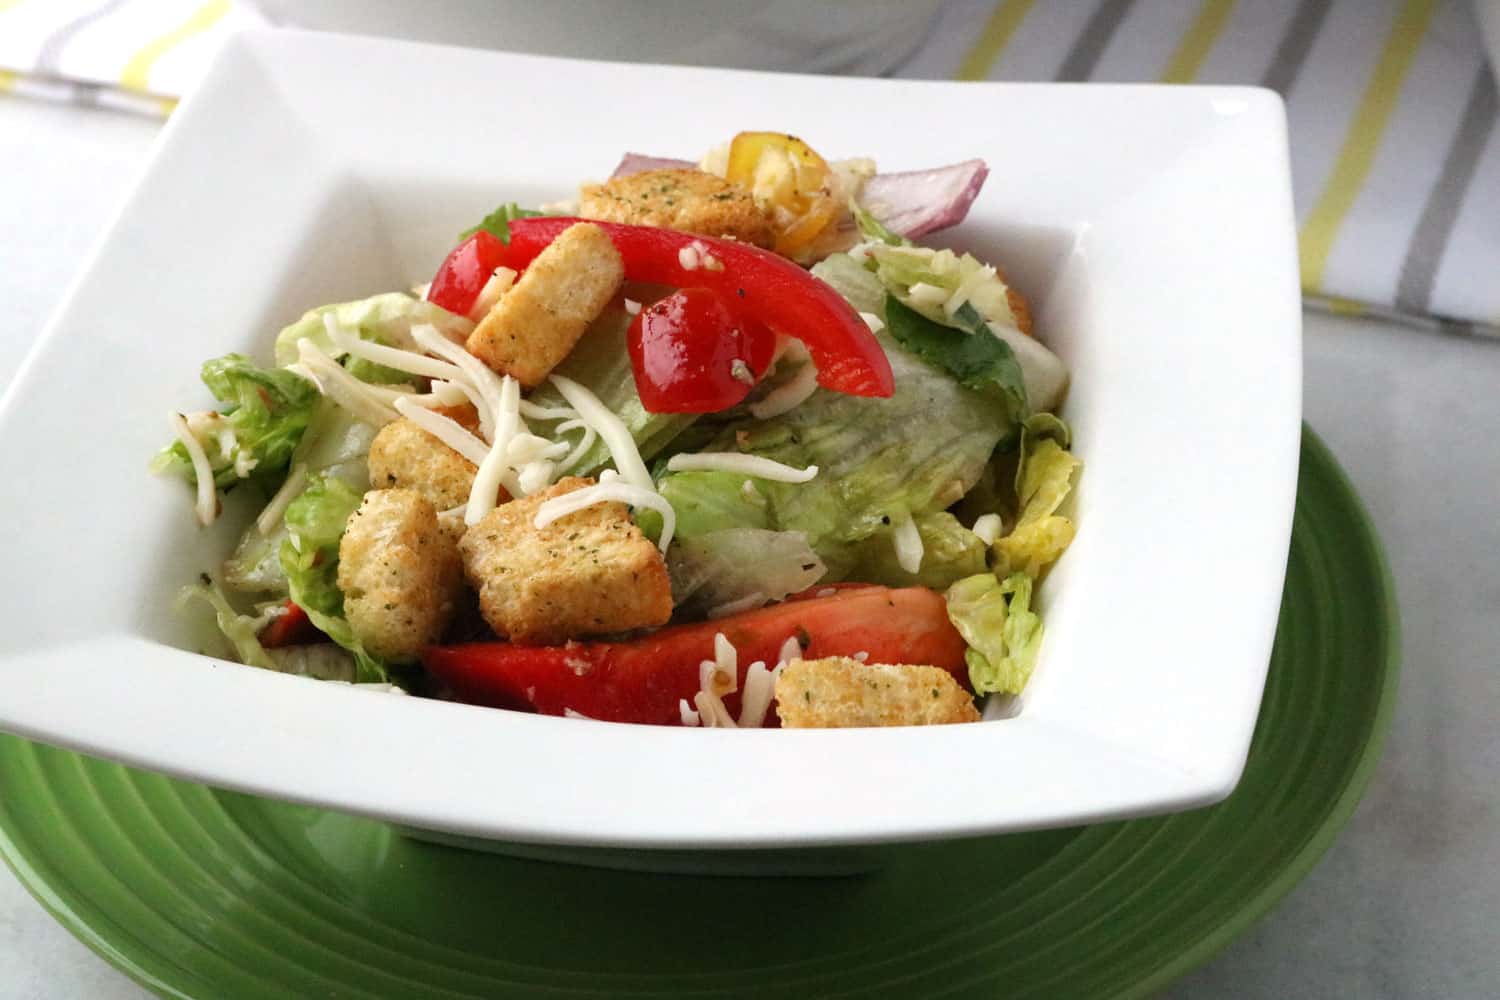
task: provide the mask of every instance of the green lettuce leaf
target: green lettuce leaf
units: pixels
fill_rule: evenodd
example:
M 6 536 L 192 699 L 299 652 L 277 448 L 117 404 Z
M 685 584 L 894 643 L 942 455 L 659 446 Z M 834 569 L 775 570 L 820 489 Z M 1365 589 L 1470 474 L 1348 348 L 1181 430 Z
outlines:
M 729 528 L 675 541 L 666 554 L 675 605 L 691 614 L 701 614 L 726 605 L 758 607 L 811 587 L 821 579 L 827 570 L 801 533 L 745 528 Z
M 1039 414 L 1025 422 L 1021 438 L 1021 456 L 1016 479 L 1019 512 L 1014 528 L 994 543 L 996 573 L 1003 574 L 1018 571 L 1036 578 L 1065 551 L 1076 533 L 1072 520 L 1056 513 L 1070 491 L 1074 476 L 1083 464 L 1066 449 L 1071 435 L 1066 423 L 1051 414 Z
M 1005 402 L 1008 420 L 1016 426 L 1027 417 L 1027 398 L 1023 371 L 1010 346 L 991 332 L 987 323 L 967 304 L 954 317 L 965 325 L 961 329 L 936 322 L 904 305 L 893 295 L 888 295 L 883 309 L 889 333 L 908 350 L 948 371 L 962 384 L 971 389 L 996 392 Z
M 501 205 L 482 219 L 478 224 L 463 231 L 459 236 L 459 240 L 465 240 L 482 230 L 489 233 L 505 243 L 510 242 L 509 223 L 520 218 L 542 217 L 546 213 L 520 208 L 515 202 Z
M 205 363 L 200 377 L 222 406 L 219 412 L 202 418 L 203 431 L 196 433 L 213 467 L 215 485 L 222 489 L 246 478 L 270 479 L 285 469 L 314 412 L 320 396 L 314 384 L 290 371 L 261 368 L 245 356 L 232 353 Z M 185 446 L 179 440 L 158 453 L 150 466 L 154 472 L 176 474 L 196 484 L 196 476 Z
M 963 578 L 986 571 L 986 546 L 982 540 L 946 510 L 916 515 L 914 521 L 925 548 L 919 572 L 910 573 L 898 564 L 891 528 L 885 527 L 853 546 L 854 566 L 845 572 L 849 578 L 893 587 L 922 586 L 941 591 Z
M 297 342 L 305 337 L 334 358 L 342 356 L 329 339 L 324 321 L 325 314 L 332 312 L 341 327 L 358 333 L 361 338 L 385 345 L 409 350 L 418 349 L 410 331 L 414 325 L 429 324 L 454 340 L 466 337 L 474 326 L 468 319 L 402 292 L 389 292 L 365 299 L 319 307 L 308 312 L 276 335 L 275 358 L 278 365 L 292 365 L 298 358 Z M 345 363 L 349 371 L 364 381 L 386 384 L 409 383 L 414 376 L 350 357 Z
M 280 551 L 280 561 L 287 580 L 291 599 L 306 611 L 313 625 L 354 656 L 357 682 L 389 682 L 391 678 L 386 665 L 366 652 L 344 616 L 344 598 L 337 585 L 339 545 L 349 518 L 363 499 L 360 491 L 335 477 L 316 475 L 309 477 L 309 486 L 289 506 L 284 520 L 289 534 Z
M 1009 300 L 1008 287 L 996 270 L 969 254 L 955 254 L 952 250 L 922 247 L 903 240 L 899 244 L 882 243 L 866 244 L 866 250 L 880 282 L 904 304 L 940 324 L 958 326 L 957 312 L 966 304 L 978 318 L 1011 328 L 1017 325 Z
M 1002 580 L 986 572 L 960 580 L 949 588 L 946 595 L 948 616 L 970 648 L 965 655 L 971 682 L 977 694 L 995 693 L 1013 695 L 1021 693 L 1033 672 L 1044 633 L 1042 618 L 1031 608 L 1033 579 L 1024 573 L 1013 573 Z

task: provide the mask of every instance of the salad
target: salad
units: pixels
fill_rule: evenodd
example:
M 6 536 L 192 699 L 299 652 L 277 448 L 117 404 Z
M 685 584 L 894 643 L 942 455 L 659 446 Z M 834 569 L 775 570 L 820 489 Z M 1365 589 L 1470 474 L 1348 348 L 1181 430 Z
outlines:
M 916 241 L 962 220 L 988 174 L 981 160 L 912 173 L 880 173 L 868 158 L 829 162 L 800 138 L 746 131 L 694 162 L 627 154 L 606 182 L 582 185 L 573 201 L 530 210 L 504 204 L 462 235 L 428 284 L 313 309 L 276 335 L 269 364 L 236 353 L 206 361 L 201 374 L 218 407 L 170 415 L 175 437 L 152 466 L 191 485 L 198 522 L 212 523 L 227 492 L 248 493 L 261 509 L 223 565 L 182 591 L 181 604 L 207 606 L 238 661 L 272 670 L 502 708 L 611 721 L 708 727 L 905 725 L 978 721 L 976 697 L 1020 693 L 1032 672 L 1045 629 L 1032 600 L 1037 582 L 1073 540 L 1074 523 L 1059 511 L 1080 469 L 1059 416 L 1068 371 L 1034 334 L 1027 304 L 992 263 Z

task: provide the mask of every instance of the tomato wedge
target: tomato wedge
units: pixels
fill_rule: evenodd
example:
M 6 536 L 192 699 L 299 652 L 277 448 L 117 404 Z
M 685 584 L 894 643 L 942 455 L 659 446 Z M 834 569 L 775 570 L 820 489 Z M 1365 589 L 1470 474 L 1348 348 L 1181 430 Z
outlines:
M 628 280 L 686 288 L 703 286 L 734 302 L 738 311 L 774 331 L 802 340 L 817 367 L 819 384 L 831 390 L 858 396 L 890 397 L 894 390 L 893 374 L 882 347 L 856 311 L 833 288 L 782 256 L 737 241 L 701 236 L 661 228 L 561 217 L 517 219 L 510 223 L 510 243 L 504 244 L 502 264 L 520 271 L 564 230 L 586 220 L 606 231 L 621 254 Z
M 465 316 L 470 312 L 495 269 L 504 263 L 506 244 L 485 230 L 479 230 L 453 250 L 444 261 L 434 278 L 427 293 L 427 300 L 459 316 Z
M 423 656 L 424 667 L 465 702 L 560 715 L 567 709 L 600 720 L 672 725 L 681 724 L 680 700 L 691 702 L 699 687 L 699 663 L 713 657 L 714 636 L 721 631 L 737 649 L 741 690 L 748 665 L 758 660 L 773 666 L 786 639 L 797 637 L 807 658 L 868 653 L 869 662 L 926 664 L 942 667 L 968 687 L 964 641 L 948 619 L 944 597 L 930 589 L 865 586 L 840 589 L 825 597 L 810 597 L 712 621 L 670 627 L 640 638 L 617 642 L 579 642 L 556 647 L 530 647 L 498 642 L 432 647 Z M 738 693 L 724 699 L 732 714 L 739 712 Z M 779 725 L 773 706 L 766 725 Z
M 646 307 L 632 321 L 626 336 L 638 394 L 648 413 L 711 413 L 727 409 L 742 401 L 768 367 L 775 348 L 775 335 L 755 320 L 739 314 L 728 301 L 709 289 L 689 288 L 678 291 Z

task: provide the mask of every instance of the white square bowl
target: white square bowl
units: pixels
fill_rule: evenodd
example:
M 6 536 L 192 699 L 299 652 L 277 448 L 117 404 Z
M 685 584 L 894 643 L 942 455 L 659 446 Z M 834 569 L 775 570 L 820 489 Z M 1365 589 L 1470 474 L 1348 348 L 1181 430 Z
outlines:
M 1188 808 L 1222 799 L 1235 785 L 1247 751 L 1275 629 L 1294 501 L 1300 421 L 1300 311 L 1284 117 L 1277 97 L 1258 89 L 970 84 L 822 78 L 577 62 L 312 34 L 268 32 L 240 36 L 169 124 L 149 170 L 0 406 L 0 464 L 11 478 L 0 504 L 7 554 L 0 631 L 0 729 L 212 784 L 359 813 L 450 834 L 543 844 L 702 848 L 846 844 L 998 832 Z M 174 592 L 229 551 L 234 524 L 196 531 L 183 484 L 149 477 L 145 463 L 166 438 L 168 410 L 206 399 L 195 377 L 202 360 L 234 349 L 267 358 L 271 333 L 312 305 L 398 288 L 429 277 L 457 231 L 503 200 L 532 204 L 569 195 L 578 179 L 606 174 L 622 150 L 689 156 L 744 127 L 794 131 L 833 156 L 872 155 L 892 170 L 985 156 L 993 171 L 967 222 L 941 240 L 1001 263 L 1034 304 L 1039 330 L 1073 369 L 1068 416 L 1085 468 L 1077 492 L 1078 538 L 1040 593 L 1049 626 L 1040 664 L 1024 699 L 978 725 L 892 730 L 724 731 L 595 724 L 384 695 L 247 668 L 193 652 L 170 608 Z

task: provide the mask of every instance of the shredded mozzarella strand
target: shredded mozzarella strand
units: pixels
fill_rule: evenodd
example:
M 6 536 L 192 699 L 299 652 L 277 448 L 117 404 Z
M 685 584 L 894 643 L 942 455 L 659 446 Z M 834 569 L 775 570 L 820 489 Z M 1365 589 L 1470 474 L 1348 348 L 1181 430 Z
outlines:
M 495 269 L 484 285 L 469 312 L 467 318 L 476 323 L 480 322 L 514 283 L 518 272 L 508 267 L 502 266 Z
M 999 536 L 1003 526 L 1000 514 L 991 513 L 983 515 L 976 519 L 971 531 L 987 545 L 992 545 Z
M 358 418 L 378 428 L 397 419 L 399 415 L 390 404 L 400 394 L 368 385 L 355 378 L 306 337 L 297 342 L 301 364 L 317 377 L 315 382 L 322 393 Z
M 523 417 L 529 420 L 569 420 L 578 418 L 578 412 L 570 407 L 546 407 L 523 399 L 521 403 L 521 412 Z
M 470 388 L 465 384 L 456 382 L 440 381 L 432 381 L 431 386 L 431 391 L 427 399 L 431 400 L 432 405 L 449 406 L 456 406 L 471 401 Z M 418 396 L 415 401 L 421 402 L 426 406 L 426 400 Z
M 624 503 L 637 508 L 653 509 L 662 515 L 663 525 L 658 548 L 665 553 L 675 531 L 675 510 L 659 493 L 617 480 L 607 480 L 545 500 L 538 509 L 533 522 L 535 527 L 540 529 L 561 518 L 599 503 L 614 501 Z
M 629 430 L 616 414 L 603 404 L 594 393 L 568 378 L 553 373 L 549 378 L 577 413 L 578 417 L 594 428 L 609 449 L 616 468 L 627 482 L 643 490 L 655 493 L 655 486 Z
M 768 669 L 763 661 L 755 661 L 748 667 L 741 704 L 741 712 L 737 723 L 739 728 L 759 728 L 763 726 L 766 714 L 773 698 L 775 678 L 772 671 Z
M 778 653 L 778 667 L 790 662 L 801 657 L 802 647 L 796 636 L 789 636 L 783 643 Z
M 705 691 L 699 691 L 695 696 L 694 700 L 697 707 L 697 712 L 706 728 L 737 728 L 736 723 L 730 715 L 721 698 L 717 698 Z
M 410 401 L 403 399 L 396 402 L 396 408 L 399 413 L 477 466 L 484 462 L 489 451 L 481 441 L 465 428 L 450 418 L 423 408 Z
M 672 456 L 667 465 L 668 471 L 724 471 L 774 481 L 792 483 L 806 483 L 816 477 L 819 469 L 814 465 L 801 470 L 763 457 L 730 452 L 704 452 L 700 453 L 682 453 Z
M 764 420 L 784 414 L 805 402 L 817 389 L 817 370 L 811 362 L 807 362 L 786 382 L 773 389 L 762 398 L 748 407 L 753 418 Z
M 701 720 L 699 713 L 694 709 L 690 707 L 686 698 L 679 699 L 679 709 L 681 720 L 681 724 L 685 727 L 695 727 L 700 726 Z
M 593 718 L 570 708 L 565 707 L 563 713 L 563 717 L 568 718 L 593 720 Z
M 368 341 L 345 330 L 336 323 L 332 312 L 324 315 L 325 326 L 334 345 L 347 354 L 403 372 L 438 379 L 453 381 L 461 381 L 465 375 L 456 365 L 413 352 Z
M 196 483 L 195 514 L 201 525 L 206 526 L 212 523 L 218 515 L 219 507 L 212 466 L 202 444 L 192 432 L 183 414 L 173 412 L 170 416 L 170 421 L 175 434 L 185 447 L 193 467 Z
M 262 536 L 268 536 L 275 532 L 291 502 L 302 492 L 307 480 L 307 470 L 304 464 L 299 462 L 294 465 L 286 479 L 257 518 L 256 523 L 257 529 Z
M 588 451 L 592 449 L 598 438 L 596 431 L 581 420 L 575 419 L 565 421 L 556 426 L 555 433 L 562 434 L 568 431 L 581 428 L 584 432 L 579 442 L 558 465 L 558 471 L 563 472 L 572 468 Z
M 482 431 L 489 428 L 485 438 L 493 440 L 495 426 L 498 421 L 498 407 L 502 387 L 500 377 L 460 345 L 449 340 L 430 324 L 417 324 L 412 327 L 412 335 L 417 344 L 437 356 L 455 364 L 467 374 L 470 385 L 478 394 L 478 399 L 471 397 L 479 412 Z
M 495 409 L 497 415 L 494 439 L 488 452 L 480 463 L 469 496 L 465 518 L 466 524 L 473 525 L 495 507 L 499 489 L 502 484 L 514 495 L 525 495 L 516 478 L 506 454 L 514 437 L 525 429 L 519 414 L 519 383 L 508 375 L 501 380 L 500 393 Z
M 893 524 L 893 542 L 898 565 L 904 570 L 912 574 L 919 573 L 924 554 L 923 542 L 914 521 L 909 514 L 895 520 Z
M 883 319 L 874 313 L 864 312 L 859 312 L 860 316 L 872 332 L 878 333 L 885 328 L 885 323 Z

